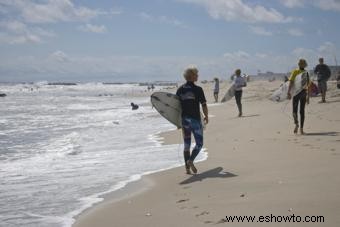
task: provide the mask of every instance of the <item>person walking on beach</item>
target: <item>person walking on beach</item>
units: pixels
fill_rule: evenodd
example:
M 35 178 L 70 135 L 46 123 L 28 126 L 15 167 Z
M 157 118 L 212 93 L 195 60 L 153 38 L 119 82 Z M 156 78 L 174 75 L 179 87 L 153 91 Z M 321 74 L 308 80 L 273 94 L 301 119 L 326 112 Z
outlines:
M 215 77 L 214 80 L 215 84 L 214 85 L 214 92 L 213 90 L 214 97 L 216 104 L 218 101 L 219 87 L 219 79 Z
M 319 64 L 315 67 L 314 72 L 316 75 L 317 73 L 318 86 L 319 90 L 321 93 L 322 98 L 321 103 L 325 103 L 326 101 L 327 82 L 331 75 L 331 72 L 328 66 L 329 65 L 324 64 L 324 60 L 323 58 L 319 58 Z
M 307 79 L 306 83 L 301 92 L 300 92 L 293 97 L 292 98 L 291 90 L 293 86 L 296 76 L 303 72 L 305 72 L 305 68 L 307 67 L 307 63 L 305 59 L 299 59 L 298 66 L 300 67 L 294 70 L 293 70 L 289 79 L 290 82 L 287 95 L 288 100 L 293 98 L 292 105 L 293 103 L 293 115 L 295 126 L 294 131 L 295 135 L 298 131 L 299 127 L 298 114 L 297 115 L 298 110 L 298 106 L 300 102 L 300 133 L 304 135 L 304 130 L 303 130 L 305 118 L 305 107 L 306 103 L 309 104 L 309 91 L 308 87 L 310 82 L 309 76 L 307 73 Z
M 239 69 L 238 68 L 235 72 L 235 76 L 236 76 L 234 81 L 235 97 L 236 103 L 238 108 L 239 114 L 238 116 L 241 117 L 243 113 L 242 110 L 242 105 L 241 101 L 242 95 L 242 88 L 246 86 L 247 85 L 246 82 L 245 78 L 241 76 L 241 70 Z
M 186 172 L 187 174 L 191 174 L 190 168 L 194 174 L 198 172 L 193 162 L 199 153 L 203 146 L 203 127 L 201 119 L 200 108 L 201 103 L 204 115 L 204 121 L 206 125 L 208 122 L 208 110 L 205 95 L 203 89 L 195 84 L 198 78 L 198 69 L 194 67 L 190 67 L 185 70 L 183 75 L 186 81 L 186 83 L 179 87 L 176 94 L 179 97 L 182 109 L 182 129 L 184 144 L 184 157 Z M 196 144 L 191 153 L 190 154 L 191 138 L 191 133 L 194 136 Z

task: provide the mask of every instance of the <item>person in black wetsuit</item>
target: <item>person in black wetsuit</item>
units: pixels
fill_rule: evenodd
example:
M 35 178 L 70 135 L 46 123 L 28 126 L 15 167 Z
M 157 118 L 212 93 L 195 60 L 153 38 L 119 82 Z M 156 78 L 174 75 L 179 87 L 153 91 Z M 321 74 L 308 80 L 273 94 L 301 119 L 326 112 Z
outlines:
M 137 110 L 139 107 L 137 104 L 131 103 L 132 110 Z
M 291 92 L 293 85 L 294 87 L 294 82 L 296 78 L 296 76 L 306 71 L 305 68 L 307 67 L 307 63 L 305 59 L 300 59 L 298 63 L 299 68 L 293 70 L 289 79 L 290 82 L 287 94 L 287 98 L 290 99 L 294 98 L 293 99 L 293 115 L 295 126 L 294 131 L 295 135 L 297 133 L 299 128 L 298 113 L 298 107 L 300 102 L 300 133 L 304 135 L 304 130 L 303 130 L 305 118 L 305 107 L 306 103 L 309 104 L 309 86 L 310 82 L 309 75 L 307 76 L 307 80 L 302 89 L 299 93 L 294 96 L 293 96 Z
M 201 103 L 204 115 L 204 121 L 206 125 L 208 122 L 208 110 L 204 93 L 203 89 L 195 84 L 197 80 L 198 76 L 198 69 L 194 67 L 190 67 L 185 70 L 184 75 L 186 82 L 177 90 L 176 94 L 179 98 L 181 103 L 182 111 L 182 129 L 184 144 L 184 156 L 185 166 L 187 174 L 191 174 L 190 168 L 194 173 L 197 173 L 197 169 L 193 163 L 203 146 L 203 127 L 201 119 L 200 108 Z M 196 145 L 190 154 L 191 138 L 191 132 L 195 139 Z

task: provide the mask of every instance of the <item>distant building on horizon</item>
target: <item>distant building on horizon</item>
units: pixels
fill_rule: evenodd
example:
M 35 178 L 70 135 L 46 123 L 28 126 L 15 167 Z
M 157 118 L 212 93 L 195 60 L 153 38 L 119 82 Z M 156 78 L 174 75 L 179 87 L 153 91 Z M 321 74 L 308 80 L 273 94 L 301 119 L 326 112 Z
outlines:
M 275 73 L 270 71 L 264 72 L 262 72 L 258 70 L 258 71 L 257 75 L 250 75 L 252 79 L 261 80 L 275 81 L 276 80 L 284 81 L 285 77 L 290 73 Z

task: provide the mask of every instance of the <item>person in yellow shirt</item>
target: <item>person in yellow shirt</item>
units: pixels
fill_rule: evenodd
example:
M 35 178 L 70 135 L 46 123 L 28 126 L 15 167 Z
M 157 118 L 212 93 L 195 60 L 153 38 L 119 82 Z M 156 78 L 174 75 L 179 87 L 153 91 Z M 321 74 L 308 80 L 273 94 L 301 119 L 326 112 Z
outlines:
M 295 135 L 298 131 L 299 127 L 298 114 L 297 115 L 298 110 L 298 106 L 300 102 L 300 133 L 304 135 L 304 130 L 303 130 L 305 118 L 305 107 L 306 103 L 309 104 L 309 91 L 308 87 L 310 82 L 309 76 L 308 75 L 306 83 L 302 90 L 297 94 L 293 97 L 293 115 L 295 126 L 294 131 Z M 288 99 L 292 99 L 292 95 L 291 92 L 296 76 L 300 74 L 301 73 L 306 71 L 305 68 L 307 67 L 307 63 L 305 59 L 299 59 L 299 60 L 298 64 L 299 68 L 293 70 L 289 79 L 290 82 L 288 90 L 287 97 Z

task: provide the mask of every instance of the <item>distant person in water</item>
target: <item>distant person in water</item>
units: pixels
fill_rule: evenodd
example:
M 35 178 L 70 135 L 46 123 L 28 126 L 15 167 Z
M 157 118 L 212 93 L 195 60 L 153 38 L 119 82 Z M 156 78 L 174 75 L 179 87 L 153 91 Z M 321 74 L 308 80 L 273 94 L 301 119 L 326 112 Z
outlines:
M 306 83 L 301 92 L 300 92 L 293 97 L 291 91 L 292 88 L 297 75 L 301 73 L 306 71 L 305 68 L 307 67 L 307 63 L 305 59 L 299 59 L 298 66 L 298 68 L 292 71 L 291 75 L 289 79 L 290 82 L 287 95 L 288 100 L 293 98 L 292 105 L 293 103 L 293 115 L 295 126 L 294 131 L 295 135 L 297 133 L 299 128 L 298 113 L 298 106 L 300 102 L 300 133 L 304 135 L 304 130 L 303 130 L 305 118 L 305 107 L 306 103 L 309 104 L 309 85 L 310 81 L 309 76 L 308 74 Z
M 215 81 L 213 93 L 214 94 L 214 98 L 216 103 L 218 102 L 219 86 L 219 80 L 218 78 L 214 78 L 214 83 Z
M 198 78 L 198 69 L 194 67 L 190 67 L 185 70 L 184 75 L 183 75 L 186 81 L 187 82 L 177 89 L 176 95 L 179 97 L 182 109 L 182 129 L 184 144 L 184 157 L 186 172 L 187 174 L 191 174 L 191 169 L 193 173 L 197 173 L 197 170 L 193 162 L 199 153 L 203 146 L 203 127 L 201 119 L 200 108 L 200 103 L 203 109 L 205 125 L 208 123 L 208 110 L 205 95 L 203 89 L 195 84 Z M 190 154 L 191 140 L 191 133 L 194 136 L 196 144 L 191 153 Z
M 132 110 L 137 110 L 139 107 L 137 104 L 131 103 Z
M 242 97 L 242 92 L 243 94 L 242 88 L 246 86 L 247 85 L 246 82 L 245 78 L 241 76 L 241 70 L 239 69 L 238 68 L 235 72 L 234 86 L 235 92 L 235 98 L 239 113 L 238 117 L 239 116 L 240 118 L 243 114 L 242 109 L 242 105 L 241 101 Z
M 321 93 L 322 98 L 321 103 L 325 103 L 326 101 L 327 82 L 331 75 L 331 72 L 329 68 L 325 63 L 324 65 L 324 60 L 323 58 L 319 58 L 319 64 L 315 67 L 314 72 L 317 76 L 318 84 L 318 88 Z

